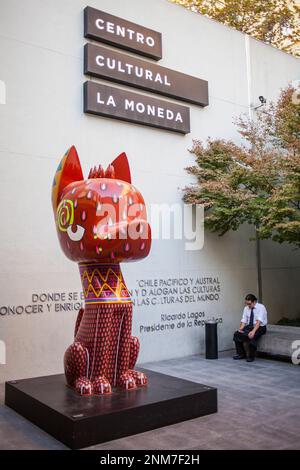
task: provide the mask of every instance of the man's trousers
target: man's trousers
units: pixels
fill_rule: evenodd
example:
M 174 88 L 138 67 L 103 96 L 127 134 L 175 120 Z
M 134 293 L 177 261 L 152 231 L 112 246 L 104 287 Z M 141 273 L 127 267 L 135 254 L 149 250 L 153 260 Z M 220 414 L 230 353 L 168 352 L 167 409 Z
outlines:
M 244 342 L 250 343 L 249 344 L 249 353 L 250 357 L 254 357 L 255 356 L 255 352 L 257 348 L 259 338 L 266 333 L 266 326 L 260 326 L 256 332 L 253 338 L 251 340 L 248 336 L 248 334 L 251 330 L 249 327 L 245 326 L 243 332 L 237 331 L 234 333 L 233 340 L 235 343 L 237 353 L 241 356 L 246 356 L 245 350 L 244 347 Z

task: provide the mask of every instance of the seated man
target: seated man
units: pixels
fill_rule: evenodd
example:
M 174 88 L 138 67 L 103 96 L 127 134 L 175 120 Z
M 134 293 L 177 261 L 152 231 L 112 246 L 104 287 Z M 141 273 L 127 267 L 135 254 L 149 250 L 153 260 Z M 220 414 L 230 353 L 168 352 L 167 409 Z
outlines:
M 246 362 L 250 362 L 254 361 L 258 338 L 266 333 L 267 317 L 267 312 L 265 306 L 257 302 L 257 298 L 252 294 L 248 294 L 245 298 L 245 306 L 239 330 L 234 333 L 233 339 L 235 343 L 237 355 L 232 358 L 237 360 L 246 358 L 246 355 L 243 342 L 249 342 L 249 354 Z

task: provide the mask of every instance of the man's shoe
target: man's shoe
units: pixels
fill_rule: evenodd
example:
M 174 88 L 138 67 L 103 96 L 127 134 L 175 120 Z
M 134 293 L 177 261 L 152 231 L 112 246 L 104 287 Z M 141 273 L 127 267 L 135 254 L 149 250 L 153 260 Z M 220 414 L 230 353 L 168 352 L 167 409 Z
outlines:
M 232 359 L 236 360 L 245 359 L 245 356 L 244 355 L 240 355 L 238 354 L 232 357 L 234 358 Z
M 247 360 L 247 362 L 252 362 L 256 359 L 253 357 L 248 357 Z

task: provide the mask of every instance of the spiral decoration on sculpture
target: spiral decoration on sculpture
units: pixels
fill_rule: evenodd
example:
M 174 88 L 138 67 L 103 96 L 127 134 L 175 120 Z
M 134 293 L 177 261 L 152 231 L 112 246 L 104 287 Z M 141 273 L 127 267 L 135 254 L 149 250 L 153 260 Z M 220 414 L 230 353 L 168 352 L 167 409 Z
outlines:
M 72 225 L 74 220 L 74 206 L 73 201 L 67 199 L 63 199 L 60 203 L 57 209 L 57 213 L 56 222 L 57 226 L 60 231 L 65 232 L 67 231 L 68 227 Z

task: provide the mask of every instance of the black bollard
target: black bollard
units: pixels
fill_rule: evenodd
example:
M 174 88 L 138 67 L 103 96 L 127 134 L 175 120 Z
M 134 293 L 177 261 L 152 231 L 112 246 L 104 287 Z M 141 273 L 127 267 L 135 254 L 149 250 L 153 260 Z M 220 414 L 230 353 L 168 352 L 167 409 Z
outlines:
M 217 322 L 213 320 L 208 320 L 205 324 L 205 337 L 206 355 L 206 359 L 218 359 L 218 347 L 217 326 Z

